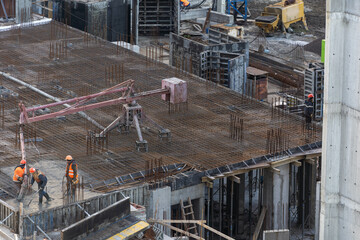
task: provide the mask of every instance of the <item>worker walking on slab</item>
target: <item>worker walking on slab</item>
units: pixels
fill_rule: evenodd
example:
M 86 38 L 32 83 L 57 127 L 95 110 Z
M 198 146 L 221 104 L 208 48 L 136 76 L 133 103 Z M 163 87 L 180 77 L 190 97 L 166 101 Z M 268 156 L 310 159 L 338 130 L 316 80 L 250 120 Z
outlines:
M 313 100 L 314 96 L 313 94 L 309 94 L 307 100 L 305 100 L 305 107 L 304 111 L 306 124 L 306 128 L 307 130 L 311 130 L 312 114 L 313 116 L 314 107 Z
M 77 185 L 79 181 L 78 178 L 78 168 L 77 164 L 71 155 L 67 155 L 65 159 L 67 161 L 66 172 L 65 176 L 67 180 L 67 190 L 68 194 L 70 194 L 74 201 L 75 199 L 76 185 Z
M 18 193 L 20 192 L 21 186 L 23 182 L 24 175 L 26 174 L 25 171 L 26 160 L 22 159 L 20 162 L 20 165 L 16 166 L 14 170 L 13 181 L 16 185 L 18 188 Z
M 48 194 L 48 193 L 44 191 L 45 187 L 47 183 L 47 178 L 39 169 L 31 168 L 29 170 L 32 175 L 31 183 L 30 183 L 29 187 L 30 189 L 35 181 L 37 182 L 39 191 L 38 190 L 39 196 L 39 204 L 42 204 L 43 197 L 44 195 L 48 202 L 52 200 Z

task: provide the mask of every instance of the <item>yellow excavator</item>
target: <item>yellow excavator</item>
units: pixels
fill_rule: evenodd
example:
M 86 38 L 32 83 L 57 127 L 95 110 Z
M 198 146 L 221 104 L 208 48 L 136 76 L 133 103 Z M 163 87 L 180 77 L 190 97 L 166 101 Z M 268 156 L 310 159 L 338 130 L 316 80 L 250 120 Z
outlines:
M 277 29 L 281 29 L 285 33 L 292 23 L 296 23 L 297 22 L 302 21 L 306 30 L 308 29 L 304 12 L 304 4 L 303 0 L 281 0 L 283 1 L 267 6 L 263 11 L 260 16 L 255 19 L 255 24 L 262 29 L 267 34 L 275 32 Z

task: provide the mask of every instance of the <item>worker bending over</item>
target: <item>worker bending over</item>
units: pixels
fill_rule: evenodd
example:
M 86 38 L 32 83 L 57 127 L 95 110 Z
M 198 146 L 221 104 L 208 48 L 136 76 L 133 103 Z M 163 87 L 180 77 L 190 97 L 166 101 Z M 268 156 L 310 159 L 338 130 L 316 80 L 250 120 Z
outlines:
M 78 177 L 78 167 L 74 159 L 73 159 L 71 155 L 67 155 L 65 159 L 67 162 L 66 171 L 65 176 L 67 180 L 67 191 L 69 195 L 70 193 L 73 198 L 74 201 L 75 199 L 76 184 L 79 182 Z
M 25 174 L 25 170 L 26 160 L 24 160 L 24 159 L 20 161 L 20 165 L 16 166 L 14 170 L 13 181 L 16 185 L 18 188 L 18 193 L 20 192 L 21 186 L 23 182 L 23 179 Z
M 306 127 L 307 130 L 311 130 L 312 129 L 310 125 L 311 125 L 313 112 L 314 110 L 313 98 L 314 98 L 313 94 L 309 94 L 307 100 L 305 100 L 305 112 L 304 110 L 305 115 Z
M 49 196 L 47 192 L 44 191 L 45 187 L 47 183 L 47 178 L 39 169 L 31 168 L 29 170 L 32 175 L 31 183 L 29 187 L 30 189 L 35 181 L 36 181 L 38 185 L 39 192 L 39 204 L 42 204 L 43 197 L 44 195 L 48 202 L 52 200 Z

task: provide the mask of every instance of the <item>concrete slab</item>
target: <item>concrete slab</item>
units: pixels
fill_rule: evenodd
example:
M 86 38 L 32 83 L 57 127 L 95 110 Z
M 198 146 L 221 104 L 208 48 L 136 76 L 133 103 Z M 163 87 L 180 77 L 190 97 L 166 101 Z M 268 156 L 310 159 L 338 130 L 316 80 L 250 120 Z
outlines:
M 30 167 L 38 168 L 47 176 L 48 182 L 45 190 L 47 191 L 50 197 L 54 199 L 54 200 L 48 203 L 44 197 L 42 206 L 38 204 L 38 194 L 29 195 L 25 197 L 23 201 L 25 214 L 26 214 L 38 211 L 63 205 L 62 192 L 62 185 L 63 177 L 65 174 L 66 162 L 55 161 L 51 160 L 38 160 L 37 161 L 33 160 L 28 160 Z M 90 198 L 101 194 L 89 191 L 88 189 L 84 189 L 84 199 Z M 13 172 L 13 166 L 1 168 L 3 169 L 1 170 L 12 178 Z M 19 207 L 19 202 L 15 199 L 11 199 L 6 202 L 15 207 Z M 84 179 L 87 179 L 88 175 L 79 168 L 79 177 L 84 176 Z M 32 193 L 38 190 L 37 185 L 38 184 L 34 184 L 32 188 L 33 189 Z M 29 206 L 26 206 L 29 202 L 33 197 L 33 200 Z
M 10 229 L 9 229 L 6 227 L 2 225 L 0 225 L 0 239 L 7 240 L 11 240 L 15 239 L 15 237 L 14 233 L 11 232 Z

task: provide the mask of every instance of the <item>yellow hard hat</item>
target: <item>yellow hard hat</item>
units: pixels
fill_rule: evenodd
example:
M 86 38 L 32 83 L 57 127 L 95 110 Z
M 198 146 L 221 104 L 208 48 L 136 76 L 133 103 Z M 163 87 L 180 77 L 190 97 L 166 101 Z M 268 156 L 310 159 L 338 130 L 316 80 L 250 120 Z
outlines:
M 73 160 L 73 159 L 71 155 L 67 155 L 65 159 L 66 160 L 70 160 L 68 161 Z

